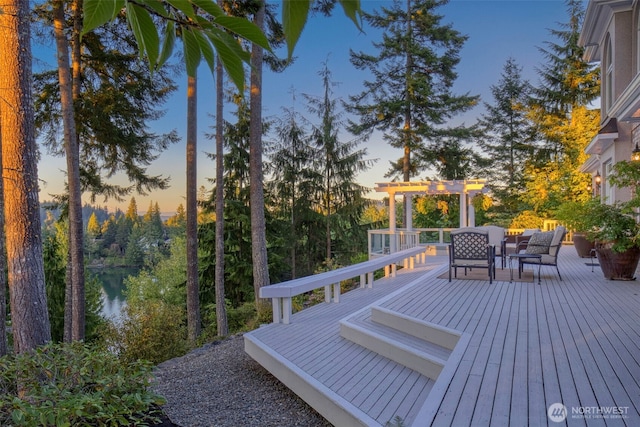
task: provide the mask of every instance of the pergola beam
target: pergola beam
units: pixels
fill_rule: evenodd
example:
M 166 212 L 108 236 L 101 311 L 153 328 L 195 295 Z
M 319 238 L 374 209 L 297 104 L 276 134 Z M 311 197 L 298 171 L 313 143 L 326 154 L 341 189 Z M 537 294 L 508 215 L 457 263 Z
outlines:
M 469 224 L 474 221 L 474 214 L 472 205 L 467 209 L 468 202 L 469 198 L 480 192 L 486 191 L 485 187 L 486 179 L 473 179 L 470 180 L 428 181 L 393 182 L 381 183 L 376 183 L 374 189 L 378 192 L 386 192 L 389 196 L 389 208 L 390 230 L 394 232 L 396 228 L 395 207 L 395 194 L 410 196 L 417 195 L 441 195 L 460 194 L 460 226 L 462 227 L 475 224 Z M 411 229 L 410 210 L 406 212 L 407 218 L 408 229 Z

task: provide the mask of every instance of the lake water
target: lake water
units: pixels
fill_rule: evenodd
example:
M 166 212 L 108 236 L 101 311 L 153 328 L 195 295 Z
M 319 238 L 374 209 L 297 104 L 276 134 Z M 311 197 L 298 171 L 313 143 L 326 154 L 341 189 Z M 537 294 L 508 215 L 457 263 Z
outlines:
M 138 275 L 139 268 L 119 267 L 108 267 L 110 268 L 91 269 L 91 273 L 98 278 L 102 286 L 101 296 L 103 304 L 102 315 L 110 319 L 114 319 L 118 317 L 126 303 L 124 292 L 126 288 L 124 284 L 124 279 L 131 275 Z

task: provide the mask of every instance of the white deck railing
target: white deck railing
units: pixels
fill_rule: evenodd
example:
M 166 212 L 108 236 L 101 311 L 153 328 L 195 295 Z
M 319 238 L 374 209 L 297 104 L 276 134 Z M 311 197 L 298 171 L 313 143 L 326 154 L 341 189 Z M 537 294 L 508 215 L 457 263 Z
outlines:
M 411 231 L 401 230 L 392 231 L 388 230 L 368 230 L 368 239 L 369 257 L 384 255 L 393 253 L 418 246 L 420 242 L 419 243 L 420 230 L 415 230 Z
M 446 245 L 450 242 L 450 232 L 456 228 L 416 228 L 410 231 L 402 229 L 398 229 L 394 232 L 387 229 L 382 229 L 368 230 L 368 249 L 369 259 L 398 251 L 417 246 Z M 555 220 L 545 220 L 542 230 L 547 231 L 553 230 L 556 226 L 561 225 Z M 521 228 L 509 228 L 504 230 L 506 235 L 519 235 L 525 230 Z M 564 243 L 572 243 L 572 232 L 568 231 Z
M 394 277 L 396 273 L 396 265 L 401 264 L 406 268 L 413 269 L 416 259 L 421 258 L 418 262 L 424 262 L 425 247 L 416 246 L 415 247 L 383 256 L 360 263 L 334 270 L 271 285 L 260 288 L 259 297 L 264 298 L 271 298 L 273 309 L 273 323 L 290 323 L 292 311 L 292 297 L 324 287 L 325 291 L 325 302 L 331 302 L 331 290 L 333 286 L 333 302 L 338 303 L 340 295 L 340 281 L 360 276 L 360 287 L 373 288 L 374 272 L 384 268 L 385 277 L 390 276 Z

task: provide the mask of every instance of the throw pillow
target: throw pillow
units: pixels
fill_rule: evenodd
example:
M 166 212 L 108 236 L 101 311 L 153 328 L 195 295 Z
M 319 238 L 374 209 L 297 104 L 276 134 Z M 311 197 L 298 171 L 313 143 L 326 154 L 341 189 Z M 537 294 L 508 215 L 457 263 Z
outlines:
M 553 239 L 554 234 L 553 230 L 548 232 L 538 232 L 533 234 L 529 240 L 525 253 L 530 254 L 548 254 L 552 239 Z

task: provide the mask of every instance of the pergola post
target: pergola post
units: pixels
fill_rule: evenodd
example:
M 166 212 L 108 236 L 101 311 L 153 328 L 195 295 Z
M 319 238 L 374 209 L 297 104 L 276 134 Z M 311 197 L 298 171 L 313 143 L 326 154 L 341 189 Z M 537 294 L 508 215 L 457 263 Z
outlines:
M 412 231 L 413 229 L 412 218 L 412 203 L 413 195 L 411 194 L 406 194 L 405 197 L 406 202 L 404 207 L 405 211 L 405 223 L 406 227 L 405 227 L 407 231 Z
M 466 227 L 469 225 L 467 221 L 467 196 L 466 192 L 462 191 L 461 193 L 460 191 L 460 225 L 459 223 L 460 228 Z
M 395 193 L 391 192 L 389 192 L 389 228 L 390 232 L 395 232 L 396 230 L 396 216 L 395 197 Z

